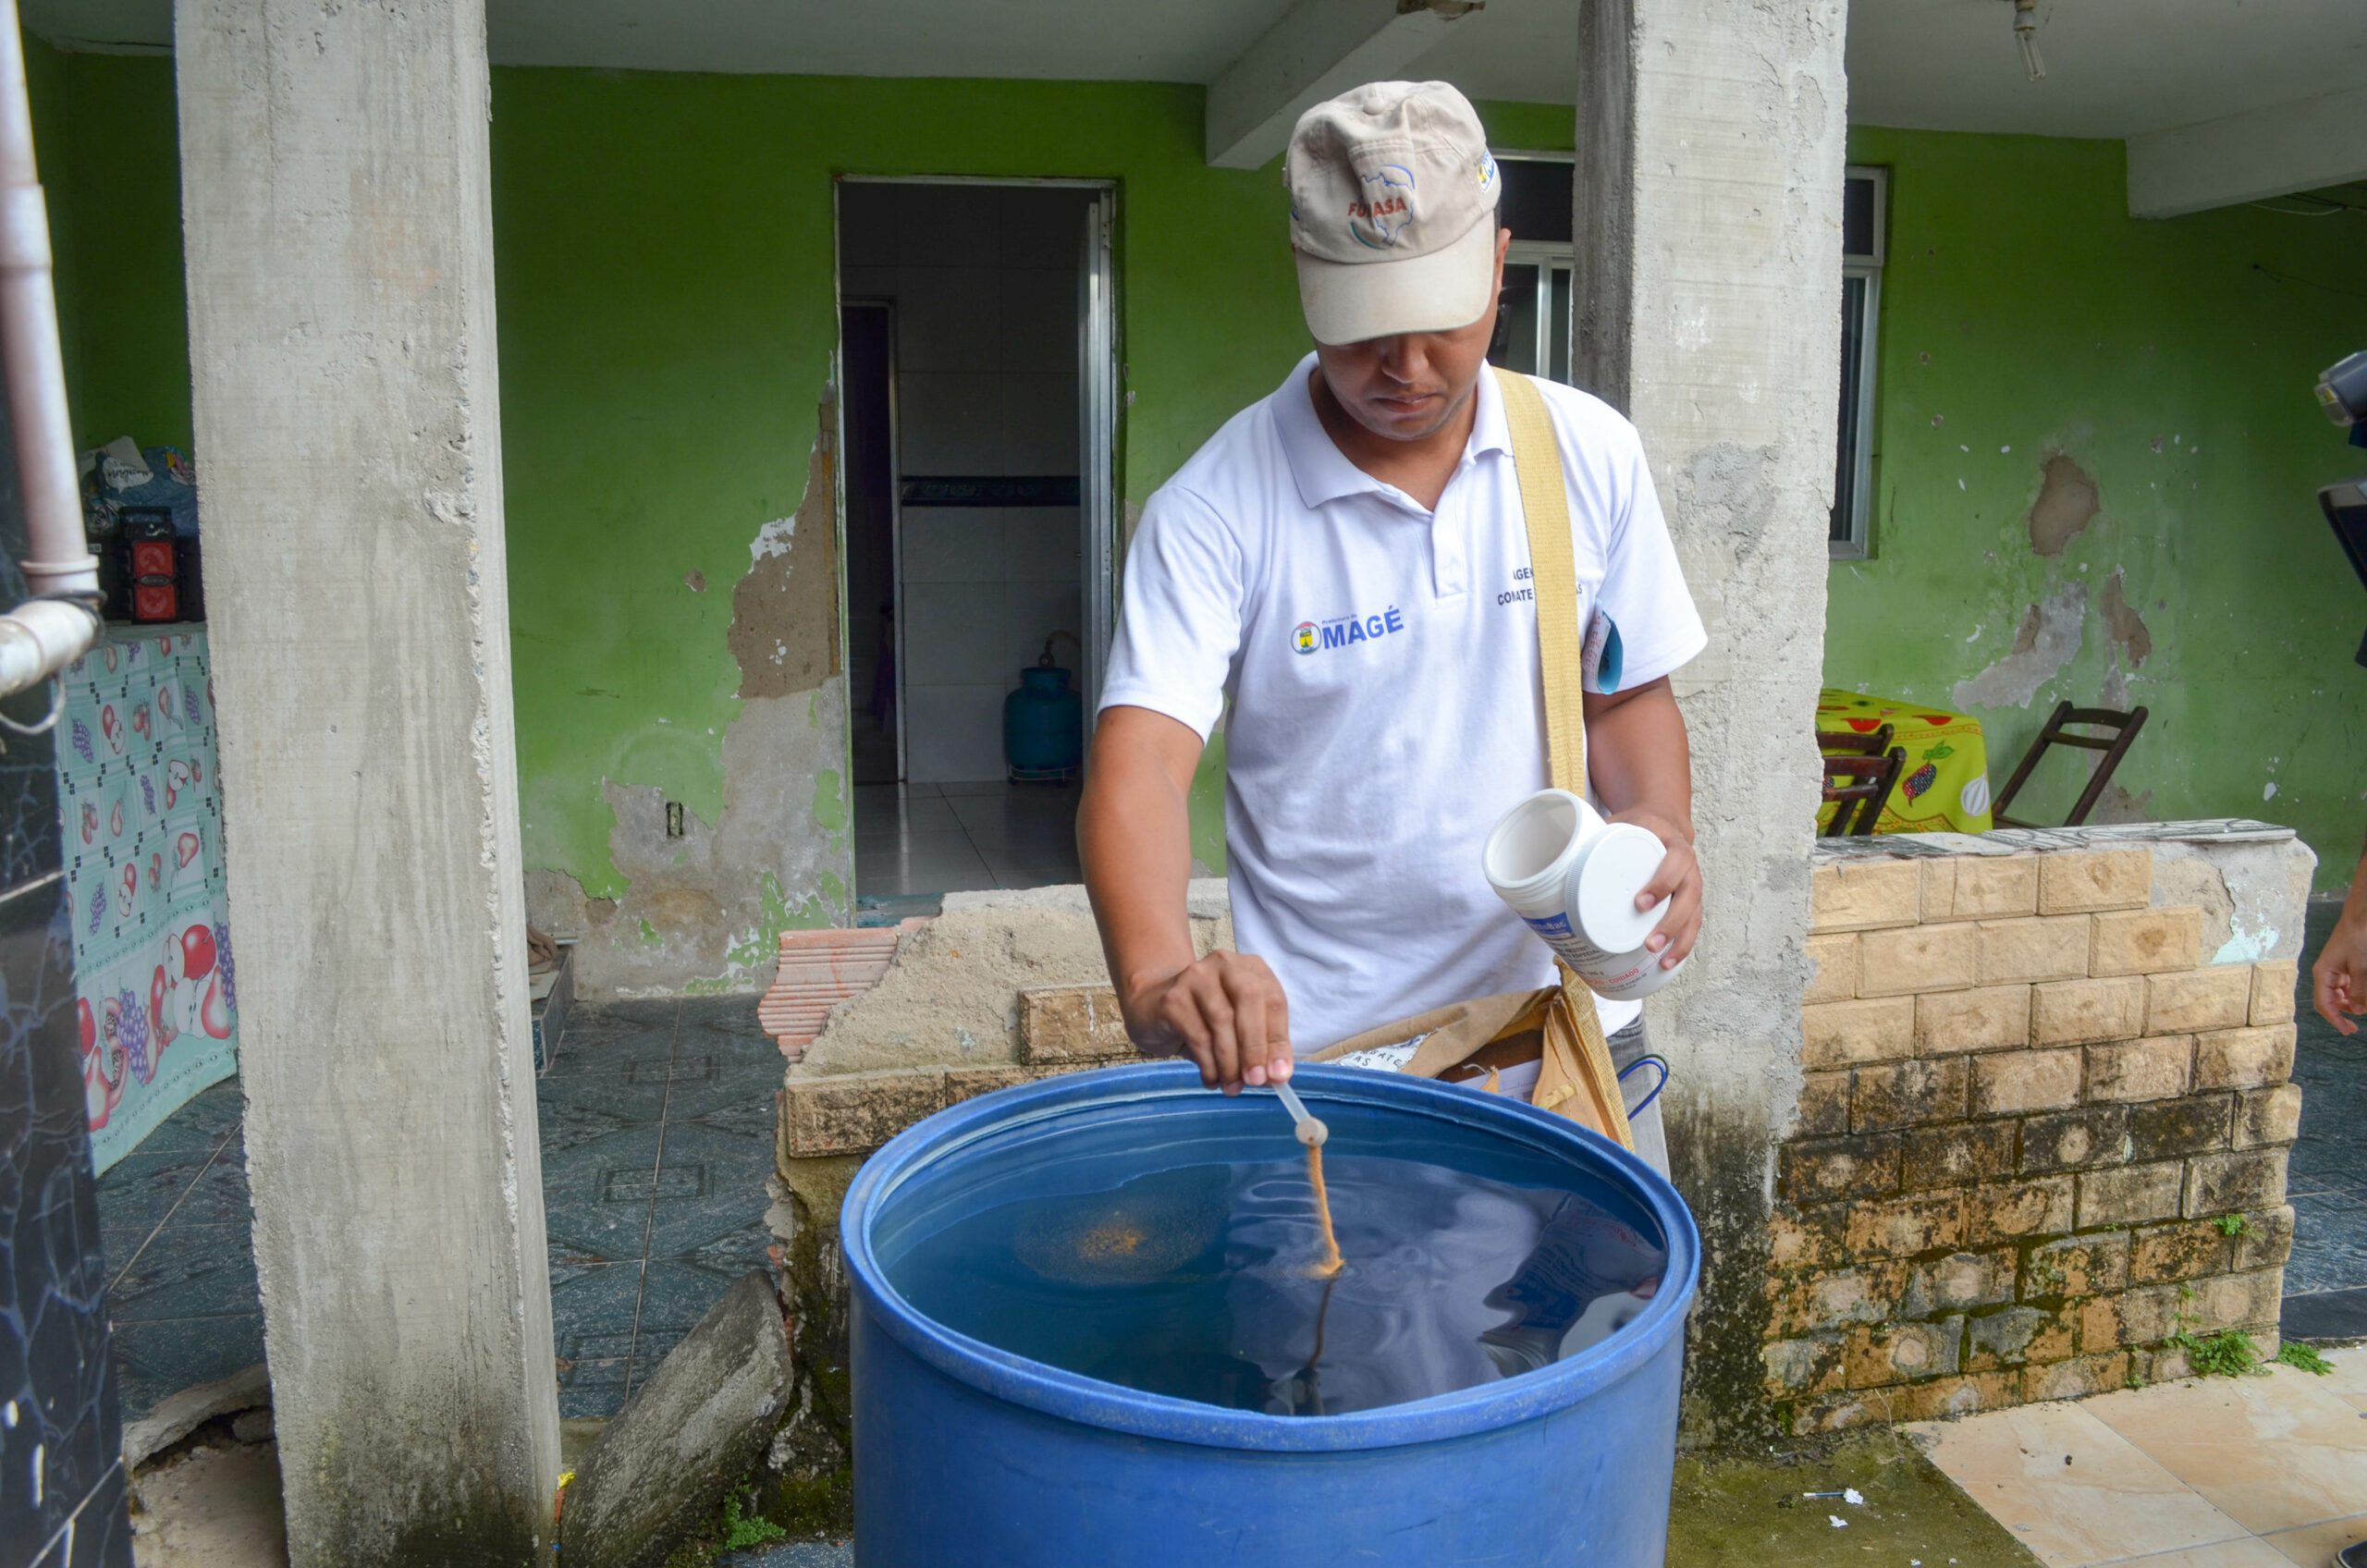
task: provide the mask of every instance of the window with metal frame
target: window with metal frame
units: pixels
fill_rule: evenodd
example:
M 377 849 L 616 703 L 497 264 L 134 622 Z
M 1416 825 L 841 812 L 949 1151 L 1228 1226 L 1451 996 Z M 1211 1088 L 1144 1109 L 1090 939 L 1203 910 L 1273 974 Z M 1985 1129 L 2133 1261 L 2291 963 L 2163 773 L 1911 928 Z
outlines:
M 1881 288 L 1886 226 L 1887 168 L 1852 165 L 1846 169 L 1843 217 L 1844 250 L 1836 482 L 1829 532 L 1829 555 L 1834 559 L 1860 559 L 1870 555 L 1873 504 L 1872 466 Z

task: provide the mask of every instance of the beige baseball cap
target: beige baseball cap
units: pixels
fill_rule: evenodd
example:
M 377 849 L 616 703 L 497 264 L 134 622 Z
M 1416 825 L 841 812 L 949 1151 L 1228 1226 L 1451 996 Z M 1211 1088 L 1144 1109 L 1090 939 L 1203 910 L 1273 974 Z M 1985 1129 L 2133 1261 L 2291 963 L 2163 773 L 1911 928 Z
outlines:
M 1475 109 L 1463 93 L 1445 82 L 1372 82 L 1311 108 L 1298 121 L 1284 158 L 1284 178 L 1291 202 L 1291 229 L 1306 319 L 1318 342 L 1342 344 L 1402 334 L 1454 330 L 1476 323 L 1490 307 L 1501 178 Z

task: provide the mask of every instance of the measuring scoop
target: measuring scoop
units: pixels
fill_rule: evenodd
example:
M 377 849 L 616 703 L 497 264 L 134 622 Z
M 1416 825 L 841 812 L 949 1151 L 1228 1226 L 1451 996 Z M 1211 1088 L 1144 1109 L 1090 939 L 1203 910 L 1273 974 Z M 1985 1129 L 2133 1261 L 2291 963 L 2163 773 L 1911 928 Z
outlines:
M 1328 1139 L 1328 1128 L 1324 1122 L 1310 1113 L 1294 1089 L 1286 1083 L 1275 1083 L 1271 1086 L 1294 1120 L 1296 1140 L 1312 1149 L 1321 1147 Z

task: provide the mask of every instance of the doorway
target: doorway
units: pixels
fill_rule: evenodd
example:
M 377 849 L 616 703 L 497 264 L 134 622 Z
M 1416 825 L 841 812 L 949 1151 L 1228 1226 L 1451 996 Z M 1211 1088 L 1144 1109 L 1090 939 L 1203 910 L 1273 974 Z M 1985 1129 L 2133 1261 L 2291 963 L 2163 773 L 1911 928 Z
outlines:
M 1115 316 L 1110 240 L 1115 192 L 1095 182 L 846 178 L 837 188 L 847 633 L 859 919 L 901 918 L 950 891 L 1042 886 L 1078 880 L 1073 829 L 1084 747 L 1110 635 L 1114 521 Z

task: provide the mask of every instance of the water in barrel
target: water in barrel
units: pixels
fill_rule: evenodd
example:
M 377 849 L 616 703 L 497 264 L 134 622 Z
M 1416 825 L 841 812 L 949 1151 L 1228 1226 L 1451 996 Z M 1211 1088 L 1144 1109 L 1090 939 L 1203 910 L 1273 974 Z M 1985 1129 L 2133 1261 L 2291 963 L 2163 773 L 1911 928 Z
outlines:
M 1110 1383 L 1220 1406 L 1281 1415 L 1336 1415 L 1405 1403 L 1532 1371 L 1606 1339 L 1640 1314 L 1661 1283 L 1666 1250 L 1648 1219 L 1614 1198 L 1522 1181 L 1528 1170 L 1481 1170 L 1333 1143 L 1324 1164 L 1343 1269 L 1327 1278 L 1307 1164 L 1279 1128 L 1267 1158 L 1190 1161 L 1185 1145 L 1061 1164 L 1055 1178 L 973 1187 L 975 1204 L 915 1218 L 881 1255 L 894 1286 L 914 1307 L 947 1328 L 1010 1353 Z

